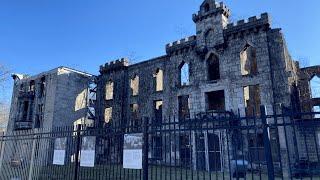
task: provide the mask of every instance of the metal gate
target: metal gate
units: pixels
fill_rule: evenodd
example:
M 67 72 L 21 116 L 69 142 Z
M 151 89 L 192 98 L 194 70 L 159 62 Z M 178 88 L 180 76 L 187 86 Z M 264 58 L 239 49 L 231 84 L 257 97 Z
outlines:
M 136 123 L 110 123 L 102 127 L 92 127 L 81 125 L 74 127 L 68 127 L 49 129 L 36 129 L 6 133 L 0 136 L 0 179 L 8 180 L 15 179 L 44 179 L 48 180 L 65 179 L 145 179 L 228 179 L 240 178 L 249 179 L 315 179 L 320 178 L 319 148 L 320 134 L 320 120 L 316 118 L 316 113 L 297 113 L 286 109 L 268 116 L 265 111 L 266 107 L 261 107 L 260 114 L 241 116 L 239 112 L 217 112 L 217 111 L 195 114 L 186 119 L 181 120 L 177 117 L 166 117 L 160 122 L 147 117 Z M 143 133 L 143 169 L 123 169 L 123 152 L 124 134 Z M 83 162 L 86 153 L 92 155 L 93 164 Z

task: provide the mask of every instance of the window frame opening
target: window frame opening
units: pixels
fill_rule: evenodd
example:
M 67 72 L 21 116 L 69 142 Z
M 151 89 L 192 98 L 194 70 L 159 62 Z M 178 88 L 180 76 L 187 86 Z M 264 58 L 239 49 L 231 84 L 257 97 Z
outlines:
M 204 12 L 206 13 L 210 11 L 210 4 L 208 3 L 207 2 L 204 6 Z
M 212 91 L 208 92 L 205 93 L 206 99 L 206 110 L 209 111 L 225 111 L 226 109 L 226 105 L 225 94 L 224 90 L 220 90 L 216 91 Z
M 108 124 L 108 123 L 112 122 L 113 108 L 111 107 L 106 107 L 104 111 L 104 123 Z
M 249 116 L 260 116 L 261 112 L 260 113 L 261 97 L 261 90 L 260 85 L 250 85 L 248 86 L 244 86 L 243 89 L 243 99 L 246 112 L 246 115 Z
M 153 123 L 154 122 L 156 124 L 161 124 L 163 120 L 163 100 L 155 100 L 153 103 L 154 119 Z
M 111 80 L 107 81 L 107 82 L 105 86 L 105 100 L 113 100 L 114 98 L 114 82 Z
M 189 95 L 181 95 L 183 96 L 178 96 L 178 109 L 179 121 L 184 121 L 190 118 L 190 99 Z
M 320 98 L 320 75 L 318 76 L 319 75 L 314 75 L 310 80 L 309 82 L 310 86 L 310 92 L 311 98 Z
M 252 75 L 256 75 L 258 74 L 258 70 L 257 57 L 256 48 L 248 44 L 247 44 L 244 49 L 240 52 L 240 57 L 241 75 L 244 76 Z
M 164 77 L 163 70 L 159 68 L 158 68 L 154 74 L 153 73 L 154 81 L 155 85 L 154 86 L 156 92 L 160 92 L 163 91 Z
M 138 96 L 139 94 L 139 76 L 135 74 L 133 77 L 133 78 L 130 79 L 130 83 L 131 95 L 134 96 Z
M 220 65 L 219 58 L 215 55 L 213 54 L 212 53 L 206 61 L 207 69 L 207 80 L 210 81 L 216 81 L 220 79 L 221 78 L 220 69 Z
M 35 81 L 33 80 L 31 80 L 29 84 L 28 91 L 30 92 L 34 92 L 35 90 Z
M 139 113 L 139 105 L 137 103 L 134 103 L 130 104 L 130 114 L 131 124 L 135 126 L 140 126 L 141 124 Z
M 184 61 L 179 65 L 179 84 L 181 87 L 184 86 L 189 86 L 190 84 L 190 63 L 188 63 Z

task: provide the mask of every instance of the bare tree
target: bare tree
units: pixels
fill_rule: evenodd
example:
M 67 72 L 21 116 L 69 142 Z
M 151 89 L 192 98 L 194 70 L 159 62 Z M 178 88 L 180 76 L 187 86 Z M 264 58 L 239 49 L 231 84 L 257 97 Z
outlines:
M 299 64 L 301 68 L 304 68 L 310 66 L 310 62 L 309 58 L 305 57 L 300 57 L 298 61 L 299 61 Z
M 4 65 L 0 64 L 0 84 L 4 83 L 9 77 L 10 72 Z
M 2 131 L 6 128 L 9 117 L 9 103 L 6 99 L 5 97 L 0 97 L 0 131 Z M 5 91 L 6 88 L 4 87 L 6 83 L 6 82 L 9 78 L 10 72 L 4 65 L 0 64 L 0 96 L 4 96 L 4 94 L 6 94 L 1 91 Z
M 5 130 L 6 129 L 9 117 L 9 106 L 5 103 L 0 103 L 0 132 Z

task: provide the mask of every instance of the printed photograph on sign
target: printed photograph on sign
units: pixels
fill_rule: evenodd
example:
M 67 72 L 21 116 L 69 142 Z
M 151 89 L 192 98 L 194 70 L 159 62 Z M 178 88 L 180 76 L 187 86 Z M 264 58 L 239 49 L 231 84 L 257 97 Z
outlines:
M 143 138 L 143 134 L 139 134 L 141 133 L 137 134 L 125 134 L 124 141 L 124 149 L 142 149 Z
M 56 165 L 64 165 L 65 156 L 66 144 L 66 138 L 58 138 L 56 139 L 55 140 L 54 149 L 53 164 Z
M 123 148 L 124 146 L 123 155 L 123 168 L 128 169 L 142 169 L 142 156 L 143 134 L 141 133 L 137 133 L 139 134 L 125 134 L 124 137 L 124 143 Z
M 95 159 L 95 153 L 96 137 L 92 136 L 86 136 L 88 137 L 83 137 L 82 140 L 81 150 L 80 157 L 80 166 L 85 167 L 94 167 Z

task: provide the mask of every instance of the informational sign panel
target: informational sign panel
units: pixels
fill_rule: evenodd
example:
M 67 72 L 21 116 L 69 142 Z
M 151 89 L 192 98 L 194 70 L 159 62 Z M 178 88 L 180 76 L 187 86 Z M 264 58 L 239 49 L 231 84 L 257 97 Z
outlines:
M 124 137 L 124 141 L 123 160 L 123 168 L 128 169 L 142 169 L 142 151 L 143 139 L 143 135 L 142 133 L 139 133 L 135 134 L 125 134 Z
M 64 165 L 66 150 L 66 138 L 59 138 L 55 139 L 54 149 L 53 162 L 54 165 Z
M 82 138 L 82 143 L 80 157 L 80 166 L 85 167 L 94 167 L 95 159 L 95 151 L 96 137 L 92 136 L 87 136 Z

